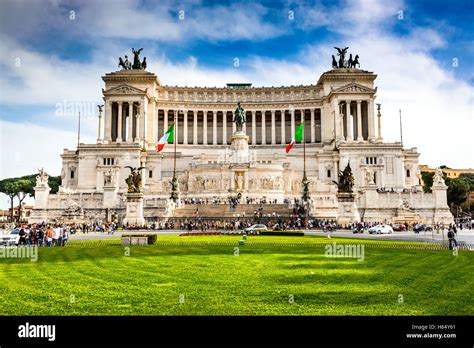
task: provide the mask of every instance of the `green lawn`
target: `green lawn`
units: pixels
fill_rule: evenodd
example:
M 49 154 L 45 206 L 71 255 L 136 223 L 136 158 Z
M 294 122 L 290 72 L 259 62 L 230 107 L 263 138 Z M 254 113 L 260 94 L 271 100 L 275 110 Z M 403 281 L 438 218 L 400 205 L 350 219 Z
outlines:
M 37 263 L 26 259 L 0 259 L 0 301 L 1 315 L 474 315 L 472 292 L 474 288 L 474 252 L 460 251 L 458 257 L 445 250 L 414 250 L 401 248 L 409 243 L 371 241 L 315 237 L 283 237 L 261 236 L 249 237 L 249 242 L 241 247 L 238 257 L 233 254 L 240 236 L 219 236 L 185 237 L 165 236 L 158 239 L 169 243 L 150 246 L 131 247 L 129 256 L 125 256 L 124 247 L 118 245 L 88 246 L 74 246 L 63 248 L 41 248 Z M 365 247 L 365 261 L 348 258 L 327 258 L 324 253 L 324 242 L 364 243 Z M 400 248 L 382 248 L 385 242 Z M 180 303 L 180 295 L 184 295 L 184 303 Z M 290 304 L 289 295 L 295 299 Z

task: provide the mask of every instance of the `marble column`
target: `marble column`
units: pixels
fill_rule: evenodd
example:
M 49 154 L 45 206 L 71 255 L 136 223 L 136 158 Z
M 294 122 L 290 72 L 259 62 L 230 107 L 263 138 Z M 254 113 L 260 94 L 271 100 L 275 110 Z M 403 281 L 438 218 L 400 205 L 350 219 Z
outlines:
M 361 104 L 361 100 L 357 100 L 357 140 L 358 142 L 362 142 L 363 141 L 362 128 L 362 121 Z
M 353 127 L 351 113 L 350 106 L 351 102 L 350 100 L 346 100 L 346 140 L 349 141 L 353 141 L 353 132 L 352 134 Z
M 234 122 L 232 122 L 232 134 L 235 134 L 236 132 L 236 123 Z
M 275 110 L 271 110 L 271 144 L 274 145 L 276 144 L 276 132 L 275 115 Z
M 222 139 L 223 145 L 226 145 L 227 143 L 227 111 L 224 111 L 222 112 L 223 116 L 223 135 Z
M 206 110 L 204 111 L 203 112 L 203 145 L 207 145 L 207 113 L 208 111 Z
M 343 133 L 339 132 L 341 131 L 340 120 L 341 122 L 341 115 L 340 117 L 341 110 L 338 99 L 336 97 L 333 101 L 334 118 L 334 135 L 336 139 L 337 140 L 341 140 L 343 137 Z
M 381 122 L 381 118 L 380 103 L 379 105 L 377 114 L 378 128 L 378 132 L 377 143 L 381 143 L 383 142 L 382 133 Z
M 262 118 L 262 125 L 261 132 L 262 144 L 266 144 L 266 131 L 265 122 L 265 111 L 263 111 L 261 112 Z
M 198 126 L 197 111 L 192 110 L 193 116 L 193 145 L 197 145 L 198 143 Z
M 117 135 L 116 142 L 122 142 L 122 116 L 123 118 L 122 111 L 122 102 L 118 102 L 118 108 L 117 127 Z
M 129 102 L 128 105 L 129 106 L 128 111 L 128 124 L 127 137 L 127 142 L 132 142 L 133 140 L 133 123 L 134 119 L 133 110 L 133 102 Z M 138 133 L 138 128 L 137 131 Z
M 135 116 L 136 132 L 134 140 L 135 143 L 140 143 L 140 115 L 137 111 L 137 114 Z
M 290 109 L 291 117 L 291 136 L 292 138 L 295 132 L 295 109 Z
M 286 138 L 285 129 L 286 124 L 285 119 L 285 115 L 286 111 L 285 110 L 281 110 L 281 143 L 282 145 L 286 144 L 286 141 L 285 136 Z
M 213 116 L 213 145 L 217 145 L 217 111 L 213 110 L 212 112 Z
M 101 133 L 102 123 L 102 115 L 103 114 L 99 113 L 98 118 L 98 133 L 97 142 L 98 144 L 102 143 Z
M 168 126 L 168 111 L 166 108 L 164 111 L 163 132 L 164 135 L 166 131 L 167 131 L 169 127 Z
M 370 142 L 374 142 L 375 138 L 374 132 L 375 134 L 374 115 L 374 103 L 372 99 L 370 99 L 367 101 L 368 109 L 368 139 Z
M 188 111 L 186 110 L 183 111 L 184 116 L 183 129 L 183 144 L 187 145 L 188 143 Z
M 252 145 L 256 145 L 256 114 L 255 110 L 253 110 L 251 111 L 252 115 Z
M 176 144 L 179 144 L 179 110 L 173 110 L 173 119 L 175 123 L 175 138 Z
M 310 130 L 311 136 L 311 143 L 315 143 L 315 109 L 313 108 L 311 108 L 311 119 L 310 123 L 311 131 Z
M 111 102 L 107 100 L 105 104 L 105 114 L 104 112 L 105 122 L 104 136 L 106 144 L 111 142 L 111 136 L 112 126 L 111 128 L 112 122 L 112 104 Z

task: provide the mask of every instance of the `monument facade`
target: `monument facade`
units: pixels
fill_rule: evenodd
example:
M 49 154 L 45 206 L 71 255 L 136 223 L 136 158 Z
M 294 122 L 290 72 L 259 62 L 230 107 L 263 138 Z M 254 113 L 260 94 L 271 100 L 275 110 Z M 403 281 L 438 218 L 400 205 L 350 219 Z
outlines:
M 323 73 L 315 83 L 310 85 L 271 87 L 253 87 L 249 84 L 229 84 L 225 87 L 189 87 L 164 85 L 154 73 L 146 71 L 146 60 L 140 61 L 140 50 L 133 50 L 134 60 L 133 65 L 126 56 L 118 61 L 122 70 L 103 75 L 104 123 L 100 112 L 98 137 L 96 144 L 79 144 L 77 149 L 65 150 L 62 154 L 62 183 L 58 194 L 50 194 L 41 180 L 37 186 L 35 207 L 31 222 L 61 220 L 69 207 L 79 206 L 87 219 L 108 220 L 113 213 L 123 223 L 129 209 L 143 209 L 135 218 L 151 222 L 161 217 L 172 216 L 175 206 L 169 202 L 175 157 L 174 146 L 167 145 L 161 152 L 156 151 L 158 141 L 175 122 L 176 170 L 180 198 L 226 198 L 233 195 L 258 199 L 277 200 L 280 204 L 286 199 L 302 198 L 303 189 L 303 154 L 306 159 L 306 172 L 311 208 L 310 215 L 321 218 L 337 219 L 343 208 L 338 190 L 339 173 L 349 164 L 353 180 L 350 207 L 358 211 L 348 214 L 366 221 L 409 221 L 446 222 L 453 221 L 446 202 L 446 186 L 441 182 L 435 182 L 432 193 L 423 193 L 419 180 L 418 153 L 416 148 L 405 149 L 400 142 L 384 142 L 381 132 L 382 115 L 380 104 L 375 119 L 376 73 L 360 69 L 359 58 L 345 60 L 347 49 L 338 49 L 339 63 L 333 55 L 333 69 Z M 136 196 L 130 199 L 129 170 L 136 167 L 140 178 L 139 203 Z M 300 142 L 287 154 L 285 150 L 300 123 L 304 123 L 305 153 Z

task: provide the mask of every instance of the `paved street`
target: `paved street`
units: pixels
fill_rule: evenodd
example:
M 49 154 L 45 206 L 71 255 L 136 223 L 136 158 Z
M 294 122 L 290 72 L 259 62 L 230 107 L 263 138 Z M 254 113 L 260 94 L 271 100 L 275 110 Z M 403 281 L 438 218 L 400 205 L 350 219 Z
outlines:
M 356 238 L 367 239 L 392 240 L 398 240 L 426 242 L 434 241 L 443 241 L 443 233 L 430 232 L 422 232 L 418 234 L 411 232 L 395 232 L 392 234 L 371 235 L 367 233 L 359 234 L 354 234 L 348 230 L 340 230 L 333 232 L 322 232 L 319 230 L 307 230 L 304 235 L 327 236 L 328 234 L 331 236 Z M 156 230 L 158 231 L 146 230 L 137 231 L 118 231 L 113 234 L 94 232 L 84 234 L 80 233 L 70 236 L 70 240 L 82 240 L 103 239 L 120 237 L 123 233 L 132 234 L 139 234 L 146 233 L 162 235 L 178 235 L 188 231 L 180 230 Z M 457 240 L 472 244 L 474 244 L 474 230 L 464 230 L 462 231 L 458 231 Z M 444 235 L 444 240 L 447 241 L 446 232 L 445 230 Z

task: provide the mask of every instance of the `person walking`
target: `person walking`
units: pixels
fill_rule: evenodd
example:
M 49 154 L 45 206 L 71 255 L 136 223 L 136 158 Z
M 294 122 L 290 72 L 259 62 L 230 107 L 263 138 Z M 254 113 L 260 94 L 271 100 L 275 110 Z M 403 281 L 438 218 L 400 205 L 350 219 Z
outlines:
M 65 246 L 65 245 L 68 240 L 68 236 L 69 234 L 67 229 L 64 229 L 63 232 L 62 240 L 62 244 L 60 245 L 64 246 Z
M 453 250 L 453 244 L 456 248 L 458 246 L 457 242 L 455 238 L 455 234 L 453 229 L 454 228 L 450 227 L 447 234 L 449 242 L 449 249 L 452 250 Z
M 48 226 L 46 233 L 46 243 L 48 247 L 51 247 L 52 245 L 53 237 L 54 233 L 52 229 Z

